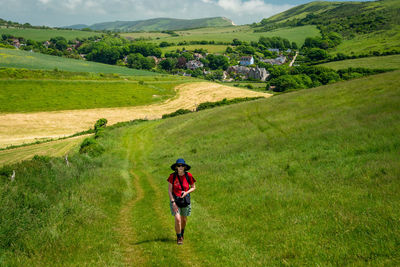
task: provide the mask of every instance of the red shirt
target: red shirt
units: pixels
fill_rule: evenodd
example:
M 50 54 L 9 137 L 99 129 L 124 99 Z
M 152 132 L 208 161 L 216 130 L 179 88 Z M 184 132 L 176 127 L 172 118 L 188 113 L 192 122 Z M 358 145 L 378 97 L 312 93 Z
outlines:
M 189 190 L 189 185 L 185 176 L 186 175 L 181 176 L 177 175 L 176 176 L 173 186 L 173 193 L 177 196 L 181 196 L 182 190 L 180 183 L 178 180 L 179 179 L 182 183 L 185 192 Z M 193 177 L 191 173 L 187 172 L 190 184 L 191 185 L 193 185 L 196 181 Z M 174 173 L 171 173 L 167 181 L 172 184 L 172 182 L 174 177 Z

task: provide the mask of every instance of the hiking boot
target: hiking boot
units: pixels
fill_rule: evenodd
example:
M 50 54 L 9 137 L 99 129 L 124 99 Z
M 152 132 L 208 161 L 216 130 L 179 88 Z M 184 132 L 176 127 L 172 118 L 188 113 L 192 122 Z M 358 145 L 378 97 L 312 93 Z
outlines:
M 184 238 L 181 237 L 177 238 L 177 243 L 178 245 L 182 245 L 183 243 L 183 239 Z

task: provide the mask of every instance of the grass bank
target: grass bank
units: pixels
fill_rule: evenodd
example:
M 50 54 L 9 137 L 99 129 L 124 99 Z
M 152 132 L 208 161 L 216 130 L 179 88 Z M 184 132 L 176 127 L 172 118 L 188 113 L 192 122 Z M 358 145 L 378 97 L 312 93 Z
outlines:
M 27 40 L 29 39 L 37 41 L 43 41 L 49 40 L 52 38 L 61 36 L 68 40 L 74 40 L 77 38 L 87 38 L 93 36 L 101 36 L 102 33 L 86 31 L 72 30 L 48 29 L 33 29 L 27 28 L 23 29 L 17 28 L 0 28 L 0 34 L 8 34 L 12 35 L 16 37 L 22 37 Z

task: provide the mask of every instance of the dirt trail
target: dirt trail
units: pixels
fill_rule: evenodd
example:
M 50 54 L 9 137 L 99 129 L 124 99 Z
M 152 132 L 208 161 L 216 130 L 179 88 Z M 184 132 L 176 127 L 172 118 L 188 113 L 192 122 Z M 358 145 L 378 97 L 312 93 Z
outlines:
M 225 86 L 220 84 L 208 82 L 199 82 L 176 86 L 178 92 L 177 97 L 167 100 L 166 102 L 144 106 L 130 107 L 74 110 L 47 112 L 0 114 L 0 148 L 11 144 L 15 145 L 35 141 L 42 138 L 53 138 L 70 135 L 91 128 L 98 119 L 104 117 L 109 121 L 109 125 L 119 122 L 143 118 L 152 119 L 161 118 L 163 114 L 170 113 L 180 108 L 189 109 L 194 109 L 198 104 L 208 101 L 218 101 L 224 98 L 230 99 L 240 97 L 251 97 L 260 96 L 267 97 L 271 96 L 270 94 L 232 87 Z

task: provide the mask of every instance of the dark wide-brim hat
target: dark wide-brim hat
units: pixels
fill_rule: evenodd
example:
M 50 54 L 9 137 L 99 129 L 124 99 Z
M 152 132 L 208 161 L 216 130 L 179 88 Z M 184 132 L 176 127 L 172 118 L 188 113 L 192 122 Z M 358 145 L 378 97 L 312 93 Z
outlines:
M 191 166 L 190 166 L 187 164 L 186 164 L 184 159 L 180 158 L 175 161 L 177 162 L 171 165 L 171 169 L 174 171 L 176 171 L 176 165 L 181 164 L 185 166 L 185 170 L 188 171 L 186 170 L 190 170 Z

